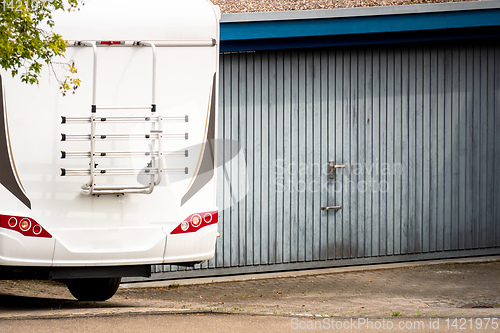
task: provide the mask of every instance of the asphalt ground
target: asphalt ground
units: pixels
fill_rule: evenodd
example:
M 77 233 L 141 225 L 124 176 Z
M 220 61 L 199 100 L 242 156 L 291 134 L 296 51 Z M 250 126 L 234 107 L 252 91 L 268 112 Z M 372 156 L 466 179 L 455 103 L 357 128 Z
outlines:
M 107 302 L 77 302 L 63 284 L 47 281 L 0 281 L 0 331 L 28 332 L 32 329 L 55 332 L 68 327 L 86 328 L 78 331 L 107 331 L 106 327 L 114 327 L 123 332 L 134 331 L 133 327 L 143 327 L 142 331 L 194 331 L 215 332 L 308 330 L 316 324 L 316 330 L 330 331 L 342 323 L 350 326 L 339 331 L 387 331 L 382 327 L 359 327 L 359 323 L 370 319 L 373 325 L 392 322 L 392 331 L 499 332 L 494 323 L 500 320 L 500 256 L 491 257 L 340 268 L 229 277 L 153 282 L 122 285 L 115 296 Z M 431 329 L 431 323 L 440 318 L 439 330 Z M 412 329 L 394 330 L 399 324 L 410 325 Z M 425 325 L 416 330 L 415 326 L 421 322 Z M 351 327 L 353 319 L 358 326 Z

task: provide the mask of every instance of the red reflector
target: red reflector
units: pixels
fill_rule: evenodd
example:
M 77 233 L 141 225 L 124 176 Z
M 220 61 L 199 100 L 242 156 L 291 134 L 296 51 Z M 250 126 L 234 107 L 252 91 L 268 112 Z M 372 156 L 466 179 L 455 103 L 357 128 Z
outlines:
M 99 44 L 102 45 L 119 45 L 123 42 L 119 41 L 100 41 Z
M 39 225 L 35 225 L 33 228 L 33 232 L 35 235 L 39 235 L 42 231 L 42 227 Z
M 11 217 L 8 222 L 8 225 L 12 228 L 16 227 L 17 223 L 17 219 L 15 217 Z

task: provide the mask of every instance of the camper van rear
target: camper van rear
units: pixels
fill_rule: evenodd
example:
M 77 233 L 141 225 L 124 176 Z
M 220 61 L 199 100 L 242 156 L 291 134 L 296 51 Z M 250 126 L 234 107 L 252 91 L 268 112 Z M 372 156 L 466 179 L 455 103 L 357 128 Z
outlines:
M 64 281 L 78 299 L 102 300 L 113 296 L 122 276 L 148 276 L 151 264 L 192 264 L 213 258 L 217 235 L 218 209 L 216 205 L 215 146 L 218 86 L 219 9 L 206 0 L 149 0 L 141 2 L 109 0 L 89 0 L 77 11 L 56 14 L 54 30 L 69 42 L 65 57 L 54 61 L 51 68 L 46 68 L 38 86 L 28 86 L 5 72 L 0 73 L 0 278 L 47 278 Z M 74 94 L 61 95 L 58 81 L 67 74 L 67 63 L 75 64 L 81 85 Z

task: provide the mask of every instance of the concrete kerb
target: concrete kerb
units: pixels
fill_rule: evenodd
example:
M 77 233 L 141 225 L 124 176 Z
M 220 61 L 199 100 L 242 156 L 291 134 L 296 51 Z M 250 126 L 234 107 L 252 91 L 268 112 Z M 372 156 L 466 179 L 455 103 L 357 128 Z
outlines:
M 234 282 L 269 279 L 280 278 L 323 275 L 343 273 L 395 269 L 409 267 L 426 266 L 444 264 L 464 264 L 492 262 L 500 261 L 500 255 L 496 256 L 489 256 L 465 258 L 447 259 L 409 262 L 356 266 L 328 268 L 294 271 L 287 271 L 271 273 L 251 274 L 228 276 L 200 278 L 166 280 L 146 282 L 127 283 L 120 284 L 120 288 L 158 288 L 181 285 L 185 286 L 227 282 Z

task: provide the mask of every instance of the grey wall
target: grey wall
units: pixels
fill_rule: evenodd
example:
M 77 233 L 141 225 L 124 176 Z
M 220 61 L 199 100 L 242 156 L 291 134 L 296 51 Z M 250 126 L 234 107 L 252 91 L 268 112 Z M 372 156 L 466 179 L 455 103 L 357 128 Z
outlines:
M 500 49 L 498 43 L 455 44 L 344 48 L 246 53 L 221 55 L 219 136 L 240 142 L 243 154 L 218 171 L 220 219 L 219 227 L 221 234 L 214 259 L 193 270 L 156 266 L 154 278 L 227 274 L 465 256 L 500 252 Z M 328 162 L 332 160 L 347 167 L 337 170 L 335 180 L 328 179 Z M 343 210 L 326 212 L 321 206 L 343 205 Z M 229 154 L 229 143 L 218 157 Z

